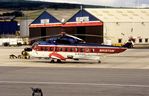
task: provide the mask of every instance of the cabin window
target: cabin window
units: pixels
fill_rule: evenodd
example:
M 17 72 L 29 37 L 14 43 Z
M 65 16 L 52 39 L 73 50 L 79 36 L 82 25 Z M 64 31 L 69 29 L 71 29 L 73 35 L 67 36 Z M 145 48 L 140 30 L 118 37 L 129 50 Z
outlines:
M 48 48 L 46 47 L 41 47 L 41 51 L 48 51 Z
M 80 48 L 80 52 L 84 52 L 84 48 Z
M 52 47 L 50 47 L 50 51 L 53 51 L 54 48 Z
M 59 51 L 59 49 L 60 48 L 56 47 L 55 51 Z
M 89 47 L 88 49 L 87 47 L 86 52 L 90 52 Z
M 118 39 L 118 43 L 122 43 L 122 39 Z
M 46 47 L 43 49 L 46 51 L 48 51 L 48 48 Z
M 44 47 L 41 47 L 41 51 L 44 51 Z
M 92 48 L 91 47 L 90 52 L 94 52 L 95 50 L 96 49 Z
M 142 43 L 142 39 L 139 39 L 139 43 Z
M 75 48 L 76 52 L 78 52 L 80 50 L 77 48 Z
M 145 42 L 148 43 L 148 38 L 145 38 Z
M 74 50 L 74 48 L 70 48 L 70 52 L 73 52 Z
M 65 52 L 69 51 L 68 50 L 68 48 L 65 48 Z
M 64 48 L 59 48 L 59 51 L 62 51 L 63 49 Z

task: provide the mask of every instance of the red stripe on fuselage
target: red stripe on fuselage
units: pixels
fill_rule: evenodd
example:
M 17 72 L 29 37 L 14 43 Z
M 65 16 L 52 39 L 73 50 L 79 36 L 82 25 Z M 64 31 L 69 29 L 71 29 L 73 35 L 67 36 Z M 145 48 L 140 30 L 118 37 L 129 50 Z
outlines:
M 54 52 L 48 55 L 50 56 L 48 57 L 53 58 L 53 56 L 60 59 L 61 60 L 65 60 L 65 58 L 61 55 L 57 53 Z
M 99 46 L 95 47 L 91 46 L 72 46 L 58 45 L 39 45 L 33 50 L 39 51 L 43 51 L 58 52 L 73 52 L 77 53 L 75 52 L 79 53 L 77 52 L 90 53 L 110 53 L 108 54 L 120 53 L 126 50 L 126 48 L 120 47 L 110 47 L 104 46 L 106 47 L 102 46 L 101 47 Z

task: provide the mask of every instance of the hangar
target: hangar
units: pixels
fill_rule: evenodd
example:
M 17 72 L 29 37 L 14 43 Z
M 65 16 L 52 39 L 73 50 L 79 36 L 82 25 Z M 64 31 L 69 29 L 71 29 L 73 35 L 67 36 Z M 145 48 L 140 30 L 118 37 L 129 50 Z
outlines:
M 64 9 L 66 10 L 61 9 L 57 10 L 52 9 L 48 9 L 45 11 L 39 13 L 42 13 L 38 16 L 37 17 L 29 26 L 29 38 L 31 38 L 41 36 L 48 36 L 59 34 L 62 30 L 61 26 L 62 24 L 61 20 L 65 18 L 65 21 L 68 17 L 69 18 L 79 10 Z M 29 16 L 32 17 L 32 15 Z M 65 12 L 66 11 L 68 12 Z
M 80 10 L 76 10 L 70 11 L 69 9 L 61 10 L 60 11 L 56 10 L 57 13 L 53 14 L 54 12 L 52 11 L 44 12 L 30 24 L 30 38 L 32 37 L 48 35 L 53 35 L 63 31 L 67 32 L 69 34 L 82 34 L 82 35 L 77 35 L 88 42 L 101 43 L 109 44 L 109 40 L 112 44 L 121 44 L 125 43 L 129 40 L 127 39 L 133 38 L 135 44 L 149 44 L 149 34 L 148 30 L 149 26 L 149 9 L 126 9 L 106 8 L 87 8 Z M 97 37 L 87 36 L 83 36 L 83 33 L 84 34 L 94 35 L 98 35 Z M 54 23 L 53 19 L 55 19 Z M 49 20 L 47 19 L 50 18 Z
M 30 24 L 30 34 L 29 32 L 30 37 L 36 37 L 41 36 L 52 35 L 52 33 L 54 33 L 59 32 L 61 24 L 61 22 L 55 18 L 55 17 L 48 13 L 49 12 L 44 11 L 43 13 Z M 52 28 L 53 30 L 51 33 Z
M 62 27 L 65 32 L 71 34 L 75 34 L 79 36 L 77 37 L 79 37 L 86 41 L 87 42 L 102 43 L 103 41 L 103 36 L 102 38 L 103 32 L 103 25 L 102 21 L 94 16 L 85 10 L 83 9 L 81 10 L 80 10 L 68 20 L 66 22 Z M 95 35 L 97 36 L 92 36 Z
M 57 17 L 53 17 L 55 16 L 50 14 L 46 11 L 45 11 L 37 18 L 30 24 L 30 37 L 36 37 L 40 36 L 53 35 L 58 34 L 62 31 L 64 31 L 69 34 L 74 34 L 88 42 L 102 43 L 103 41 L 103 36 L 102 38 L 103 32 L 103 26 L 102 21 L 101 21 L 97 18 L 85 10 L 83 9 L 76 12 L 70 17 L 57 19 Z M 100 37 L 96 36 L 94 37 L 90 35 L 98 35 L 102 37 Z M 86 34 L 91 34 L 87 36 L 85 36 L 83 35 Z M 68 13 L 64 14 L 67 15 L 67 14 Z

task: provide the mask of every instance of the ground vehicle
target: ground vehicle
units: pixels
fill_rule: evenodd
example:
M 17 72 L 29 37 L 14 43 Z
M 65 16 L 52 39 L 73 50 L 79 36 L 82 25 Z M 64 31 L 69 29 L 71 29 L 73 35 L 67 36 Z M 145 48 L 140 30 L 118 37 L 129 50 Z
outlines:
M 111 46 L 107 45 L 102 45 L 94 43 L 87 43 L 81 39 L 77 37 L 63 33 L 52 37 L 51 37 L 46 41 L 41 41 L 35 42 L 32 46 L 32 48 L 26 48 L 25 51 L 27 51 L 30 56 L 44 58 L 50 58 L 51 60 L 51 62 L 62 62 L 60 61 L 70 59 L 77 60 L 86 59 L 91 60 L 89 59 L 96 60 L 100 63 L 100 56 L 104 54 L 111 54 L 118 53 L 122 52 L 126 50 L 126 48 L 122 47 Z
M 21 39 L 23 38 L 0 38 L 0 45 L 7 46 L 16 45 L 20 46 L 24 44 L 23 40 Z

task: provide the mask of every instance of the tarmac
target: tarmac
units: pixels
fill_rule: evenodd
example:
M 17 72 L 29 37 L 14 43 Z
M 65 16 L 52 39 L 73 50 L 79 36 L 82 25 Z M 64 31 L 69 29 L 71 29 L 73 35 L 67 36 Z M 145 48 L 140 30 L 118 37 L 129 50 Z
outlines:
M 51 62 L 47 59 L 40 59 L 31 57 L 31 59 L 11 59 L 10 60 L 9 55 L 14 54 L 17 56 L 21 54 L 21 52 L 25 46 L 17 47 L 2 47 L 1 45 L 0 50 L 0 66 L 21 67 L 57 67 L 74 68 L 111 68 L 128 69 L 149 69 L 149 48 L 139 49 L 127 49 L 125 52 L 117 54 L 113 54 L 105 55 L 101 57 L 101 63 L 97 63 L 96 61 L 87 60 L 77 61 L 69 61 L 61 63 L 49 63 Z

